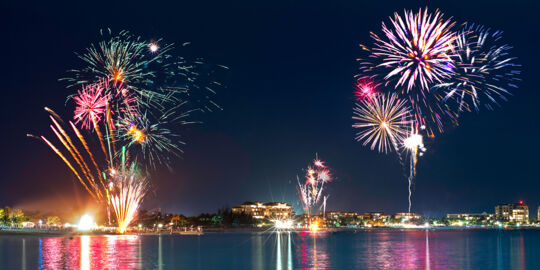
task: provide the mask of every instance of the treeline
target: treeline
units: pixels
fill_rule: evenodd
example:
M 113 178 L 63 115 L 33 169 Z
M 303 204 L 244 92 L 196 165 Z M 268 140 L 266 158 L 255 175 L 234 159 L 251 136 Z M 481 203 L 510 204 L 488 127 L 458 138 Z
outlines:
M 137 219 L 132 225 L 133 226 L 141 225 L 147 228 L 152 228 L 158 226 L 161 224 L 166 227 L 172 226 L 173 227 L 189 227 L 193 226 L 214 227 L 222 227 L 226 228 L 233 227 L 252 227 L 265 222 L 270 222 L 263 220 L 256 220 L 251 215 L 243 214 L 236 214 L 232 212 L 231 208 L 227 207 L 219 208 L 215 213 L 203 213 L 197 216 L 186 216 L 181 214 L 167 213 L 163 213 L 159 210 L 153 211 L 143 210 L 139 211 Z
M 38 225 L 41 220 L 42 225 L 54 226 L 58 226 L 62 225 L 61 220 L 57 215 L 46 215 L 42 214 L 38 211 L 33 212 L 28 210 L 27 214 L 20 209 L 13 209 L 8 206 L 0 209 L 0 224 L 8 226 L 18 225 L 22 225 L 23 223 L 30 222 Z

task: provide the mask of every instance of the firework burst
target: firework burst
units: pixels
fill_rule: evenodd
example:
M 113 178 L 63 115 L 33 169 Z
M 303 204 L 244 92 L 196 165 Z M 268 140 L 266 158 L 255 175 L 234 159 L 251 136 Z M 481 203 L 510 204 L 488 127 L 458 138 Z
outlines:
M 423 13 L 421 8 L 417 13 L 405 10 L 403 18 L 396 11 L 393 18 L 390 18 L 391 28 L 382 23 L 383 38 L 374 33 L 370 33 L 374 41 L 374 47 L 371 51 L 371 56 L 378 64 L 368 63 L 362 67 L 368 70 L 378 66 L 384 68 L 384 78 L 387 83 L 395 81 L 394 88 L 405 86 L 406 91 L 410 91 L 414 86 L 418 85 L 423 89 L 428 90 L 432 82 L 439 82 L 450 76 L 448 72 L 453 66 L 451 55 L 455 33 L 451 30 L 455 23 L 451 19 L 443 20 L 443 14 L 437 11 L 433 14 L 428 13 L 427 8 Z
M 390 27 L 382 22 L 382 37 L 372 32 L 371 36 L 374 42 L 373 48 L 362 46 L 368 53 L 369 57 L 365 59 L 360 59 L 361 78 L 382 79 L 385 86 L 393 86 L 401 96 L 409 99 L 414 118 L 420 125 L 426 125 L 428 133 L 433 136 L 435 130 L 442 132 L 444 123 L 448 121 L 457 125 L 456 115 L 449 107 L 440 101 L 440 94 L 430 89 L 434 84 L 441 83 L 450 78 L 454 68 L 453 51 L 456 34 L 452 29 L 455 24 L 451 19 L 443 20 L 443 14 L 438 11 L 429 14 L 427 9 L 416 12 L 404 10 L 404 17 L 396 13 L 390 19 Z
M 361 79 L 357 79 L 354 89 L 355 87 L 354 96 L 357 101 L 362 101 L 365 99 L 370 99 L 375 96 L 377 95 L 377 88 L 380 86 L 373 81 L 373 80 L 365 78 Z
M 324 163 L 320 160 L 317 157 L 314 161 L 312 166 L 308 166 L 306 173 L 305 180 L 303 183 L 298 179 L 298 191 L 306 214 L 310 215 L 312 209 L 318 205 L 321 200 L 324 187 L 325 184 L 331 181 L 331 176 L 330 172 Z
M 150 165 L 154 167 L 158 164 L 163 164 L 168 165 L 170 160 L 170 154 L 178 156 L 183 152 L 181 146 L 185 144 L 174 130 L 175 127 L 196 123 L 188 120 L 191 111 L 182 111 L 180 105 L 167 111 L 158 117 L 154 116 L 149 110 L 139 115 L 128 114 L 117 123 L 118 133 L 117 137 L 119 141 L 130 149 L 134 155 L 140 155 L 142 159 L 148 160 Z
M 515 63 L 515 57 L 509 57 L 511 46 L 504 44 L 500 44 L 502 37 L 502 31 L 492 31 L 484 26 L 471 24 L 465 24 L 462 29 L 458 32 L 453 52 L 455 63 L 451 79 L 434 85 L 434 90 L 443 89 L 444 102 L 454 101 L 457 105 L 459 111 L 479 110 L 481 103 L 488 109 L 493 109 L 493 105 L 499 106 L 499 101 L 507 101 L 506 97 L 511 95 L 509 88 L 517 88 L 516 84 L 519 80 L 518 76 L 520 73 L 518 69 L 519 65 Z
M 73 99 L 76 105 L 74 118 L 76 124 L 80 122 L 82 127 L 88 129 L 92 128 L 93 123 L 101 121 L 102 118 L 105 114 L 107 105 L 109 101 L 110 97 L 108 94 L 104 93 L 105 92 L 101 84 L 97 83 L 99 84 L 94 84 L 83 86 L 81 90 L 78 91 L 78 95 L 73 97 Z
M 72 83 L 68 86 L 74 86 L 84 84 L 90 84 L 98 81 L 103 78 L 111 78 L 113 81 L 125 83 L 142 94 L 146 93 L 142 87 L 153 80 L 161 70 L 148 67 L 150 66 L 154 67 L 154 63 L 158 66 L 163 63 L 168 56 L 167 52 L 173 47 L 169 45 L 163 46 L 157 50 L 149 52 L 148 47 L 151 51 L 152 45 L 138 37 L 132 35 L 126 31 L 121 31 L 118 35 L 110 37 L 108 40 L 101 41 L 96 45 L 92 44 L 83 54 L 78 54 L 78 57 L 88 65 L 81 69 L 74 69 L 69 72 L 74 75 L 68 78 L 62 79 Z M 111 35 L 111 31 L 109 29 L 108 34 L 101 32 L 102 36 Z
M 387 153 L 393 149 L 398 151 L 399 146 L 407 135 L 408 129 L 411 124 L 410 115 L 410 110 L 406 103 L 406 100 L 401 100 L 394 94 L 379 94 L 369 100 L 365 100 L 358 103 L 354 109 L 354 114 L 353 119 L 357 121 L 352 126 L 361 130 L 356 134 L 356 140 L 363 142 L 363 145 L 369 145 L 373 151 L 376 147 L 379 152 Z

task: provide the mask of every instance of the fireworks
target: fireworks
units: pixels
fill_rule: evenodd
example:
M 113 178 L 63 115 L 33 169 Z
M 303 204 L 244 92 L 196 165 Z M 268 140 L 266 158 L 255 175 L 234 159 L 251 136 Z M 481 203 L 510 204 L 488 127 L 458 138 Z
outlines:
M 141 158 L 146 159 L 153 168 L 158 164 L 169 164 L 171 154 L 178 156 L 183 152 L 180 146 L 184 144 L 180 139 L 178 134 L 174 132 L 173 128 L 183 125 L 194 123 L 183 119 L 189 117 L 189 111 L 181 113 L 180 107 L 166 111 L 163 115 L 156 117 L 148 111 L 140 115 L 128 115 L 123 119 L 118 122 L 118 140 L 129 147 L 134 155 L 141 155 Z
M 154 53 L 158 51 L 159 47 L 156 43 L 153 42 L 149 44 L 149 48 L 150 52 Z
M 361 79 L 356 81 L 354 96 L 357 101 L 361 101 L 365 99 L 369 99 L 373 97 L 377 94 L 377 89 L 375 89 L 379 86 L 373 82 L 375 81 L 368 79 Z
M 89 129 L 97 124 L 105 113 L 109 98 L 109 95 L 104 93 L 103 87 L 99 84 L 93 84 L 91 85 L 83 86 L 81 90 L 78 91 L 78 96 L 72 97 L 76 105 L 74 118 L 76 119 L 76 123 L 81 122 L 83 128 Z
M 427 126 L 427 130 L 432 136 L 435 130 L 442 132 L 445 120 L 456 125 L 455 114 L 448 106 L 440 102 L 440 94 L 430 88 L 435 84 L 443 82 L 451 77 L 454 68 L 453 51 L 456 34 L 452 29 L 455 24 L 451 19 L 443 20 L 443 14 L 438 11 L 432 14 L 425 10 L 420 9 L 417 13 L 405 10 L 403 17 L 395 12 L 389 28 L 383 21 L 382 26 L 383 37 L 372 32 L 371 36 L 374 41 L 374 48 L 362 47 L 369 52 L 369 59 L 362 59 L 360 63 L 362 72 L 361 78 L 375 78 L 382 77 L 385 86 L 392 86 L 401 95 L 409 99 L 410 105 L 415 121 L 422 125 Z
M 117 82 L 122 82 L 133 88 L 141 94 L 145 94 L 145 85 L 158 75 L 159 70 L 149 68 L 149 66 L 155 63 L 162 63 L 167 56 L 167 52 L 171 49 L 171 46 L 164 46 L 158 52 L 156 44 L 150 46 L 139 37 L 134 36 L 126 31 L 121 31 L 117 36 L 113 36 L 108 40 L 101 41 L 96 45 L 92 44 L 84 53 L 77 56 L 88 65 L 81 69 L 69 70 L 73 76 L 65 79 L 73 86 L 84 84 L 90 84 L 98 81 L 104 78 L 110 78 Z M 156 47 L 155 51 L 151 51 L 153 46 Z M 146 50 L 149 46 L 151 53 Z M 111 35 L 110 29 L 107 35 Z
M 311 210 L 318 205 L 322 197 L 322 194 L 325 183 L 331 182 L 331 177 L 330 172 L 327 168 L 322 161 L 317 158 L 313 161 L 313 166 L 309 166 L 306 172 L 305 181 L 303 185 L 299 179 L 298 182 L 298 188 L 299 194 L 305 210 L 308 215 L 311 214 Z M 326 202 L 326 198 L 324 201 Z
M 126 170 L 125 165 L 124 163 L 121 169 L 112 170 L 110 174 L 108 191 L 108 200 L 114 211 L 118 225 L 118 231 L 123 234 L 134 219 L 137 211 L 140 206 L 142 201 L 147 193 L 149 186 L 147 179 L 138 172 L 134 163 Z
M 520 72 L 516 69 L 520 66 L 515 63 L 515 58 L 508 56 L 511 46 L 499 44 L 502 37 L 502 31 L 492 31 L 488 28 L 478 25 L 470 24 L 472 25 L 465 24 L 463 28 L 458 33 L 454 50 L 455 67 L 453 71 L 451 79 L 434 85 L 435 89 L 442 89 L 444 92 L 444 102 L 455 101 L 458 107 L 459 111 L 469 111 L 472 109 L 478 110 L 482 103 L 487 109 L 492 109 L 492 105 L 499 105 L 499 100 L 506 101 L 506 96 L 511 95 L 508 89 L 517 87 L 516 82 L 520 81 L 517 76 Z
M 189 120 L 193 112 L 210 111 L 212 107 L 220 107 L 210 98 L 215 94 L 214 87 L 222 85 L 214 77 L 214 66 L 206 64 L 200 59 L 190 61 L 185 58 L 172 56 L 173 44 L 166 44 L 160 40 L 146 41 L 123 30 L 114 37 L 109 29 L 108 34 L 110 38 L 92 45 L 82 54 L 77 55 L 85 64 L 84 68 L 69 70 L 71 77 L 60 79 L 70 83 L 67 87 L 78 87 L 77 94 L 68 96 L 75 102 L 74 121 L 66 125 L 53 110 L 47 109 L 53 123 L 50 127 L 63 148 L 59 147 L 45 137 L 30 136 L 39 139 L 48 145 L 62 160 L 74 174 L 81 184 L 96 201 L 107 204 L 107 209 L 113 208 L 120 233 L 125 231 L 135 216 L 137 210 L 149 187 L 149 182 L 134 162 L 142 161 L 154 168 L 159 164 L 169 165 L 171 155 L 178 156 L 181 152 L 178 127 L 196 122 Z M 95 152 L 77 126 L 82 129 L 91 130 L 97 136 L 103 155 Z M 69 126 L 78 139 L 73 141 L 63 126 Z
M 510 45 L 500 45 L 501 31 L 491 31 L 485 27 L 465 24 L 463 28 L 456 32 L 452 29 L 456 23 L 451 19 L 443 19 L 442 12 L 428 13 L 427 8 L 416 13 L 405 10 L 404 17 L 395 12 L 388 26 L 383 22 L 382 27 L 383 36 L 372 33 L 373 47 L 361 46 L 368 53 L 368 57 L 360 60 L 360 68 L 363 73 L 358 75 L 354 96 L 359 103 L 355 105 L 353 119 L 359 121 L 352 126 L 359 129 L 356 139 L 371 148 L 385 153 L 393 148 L 401 156 L 400 148 L 410 153 L 408 182 L 409 198 L 409 213 L 411 209 L 411 186 L 415 177 L 418 158 L 425 151 L 422 132 L 433 138 L 436 131 L 443 132 L 443 126 L 448 122 L 457 126 L 460 111 L 479 110 L 480 103 L 491 110 L 493 104 L 498 105 L 498 100 L 505 100 L 510 93 L 508 88 L 516 86 L 519 65 L 515 63 L 515 58 L 509 56 Z M 381 86 L 392 89 L 388 95 L 373 94 Z M 382 82 L 377 86 L 374 81 Z
M 375 47 L 371 51 L 371 56 L 380 62 L 375 66 L 385 68 L 384 78 L 388 83 L 396 79 L 395 88 L 405 85 L 408 92 L 418 84 L 422 90 L 428 90 L 431 83 L 441 81 L 449 76 L 448 72 L 453 66 L 451 51 L 456 34 L 451 30 L 455 23 L 451 19 L 443 20 L 443 14 L 437 11 L 433 14 L 428 13 L 428 9 L 420 9 L 417 14 L 406 10 L 402 18 L 396 11 L 394 18 L 390 18 L 392 28 L 387 27 L 383 21 L 382 26 L 383 38 L 371 32 Z M 365 66 L 369 69 L 373 67 Z
M 416 175 L 416 167 L 418 159 L 418 156 L 422 154 L 425 150 L 423 142 L 423 138 L 419 133 L 418 135 L 418 130 L 413 127 L 408 137 L 404 139 L 403 144 L 406 150 L 410 151 L 409 164 L 408 189 L 408 212 L 411 213 L 412 201 L 411 199 L 412 195 L 412 191 L 411 189 L 414 178 Z
M 401 100 L 394 94 L 380 94 L 369 100 L 363 100 L 355 106 L 353 119 L 357 121 L 352 127 L 360 129 L 356 136 L 356 141 L 362 141 L 364 146 L 370 144 L 370 147 L 373 151 L 376 147 L 379 152 L 387 152 L 393 149 L 397 151 L 401 143 L 407 135 L 408 128 L 411 124 L 409 107 L 406 104 L 406 100 Z

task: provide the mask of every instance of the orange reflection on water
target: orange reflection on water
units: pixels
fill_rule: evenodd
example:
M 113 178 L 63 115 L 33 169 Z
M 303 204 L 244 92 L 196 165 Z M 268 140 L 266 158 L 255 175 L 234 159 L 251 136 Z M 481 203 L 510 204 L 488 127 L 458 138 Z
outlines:
M 138 236 L 77 236 L 72 238 L 64 237 L 47 237 L 41 238 L 41 247 L 40 258 L 42 269 L 79 269 L 83 270 L 92 269 L 139 269 L 143 267 L 140 264 L 138 251 L 140 239 Z

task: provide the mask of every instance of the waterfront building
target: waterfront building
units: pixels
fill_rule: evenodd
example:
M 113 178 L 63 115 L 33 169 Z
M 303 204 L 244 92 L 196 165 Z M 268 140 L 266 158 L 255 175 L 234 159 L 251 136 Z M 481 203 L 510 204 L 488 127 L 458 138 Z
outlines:
M 394 221 L 405 222 L 414 220 L 418 220 L 422 218 L 422 216 L 418 214 L 409 212 L 399 212 L 394 215 Z
M 388 221 L 390 220 L 390 216 L 385 214 L 384 212 L 366 212 L 360 217 L 363 219 L 363 223 L 367 226 L 385 226 Z
M 457 220 L 472 221 L 476 221 L 485 220 L 487 221 L 495 219 L 495 215 L 491 213 L 484 212 L 482 213 L 463 213 L 451 214 L 447 214 L 446 218 L 450 220 Z
M 538 206 L 537 213 L 537 221 L 540 222 L 540 206 Z
M 522 203 L 524 202 L 520 200 L 519 204 L 511 204 L 497 205 L 495 208 L 495 216 L 497 220 L 512 222 L 517 223 L 529 223 L 529 213 L 528 206 Z
M 330 211 L 326 212 L 326 218 L 329 219 L 337 219 L 354 218 L 358 218 L 359 216 L 359 214 L 355 212 L 345 212 L 333 211 Z
M 294 212 L 292 206 L 286 203 L 280 202 L 271 202 L 267 203 L 257 202 L 244 202 L 244 203 L 232 208 L 232 214 L 247 214 L 251 216 L 256 219 L 262 219 L 267 218 L 271 219 L 276 218 L 283 219 L 288 218 L 294 215 Z
M 385 221 L 390 218 L 389 217 L 387 214 L 386 216 L 384 212 L 365 212 L 362 216 L 363 219 L 366 220 L 371 220 L 376 221 L 381 220 L 385 220 Z

